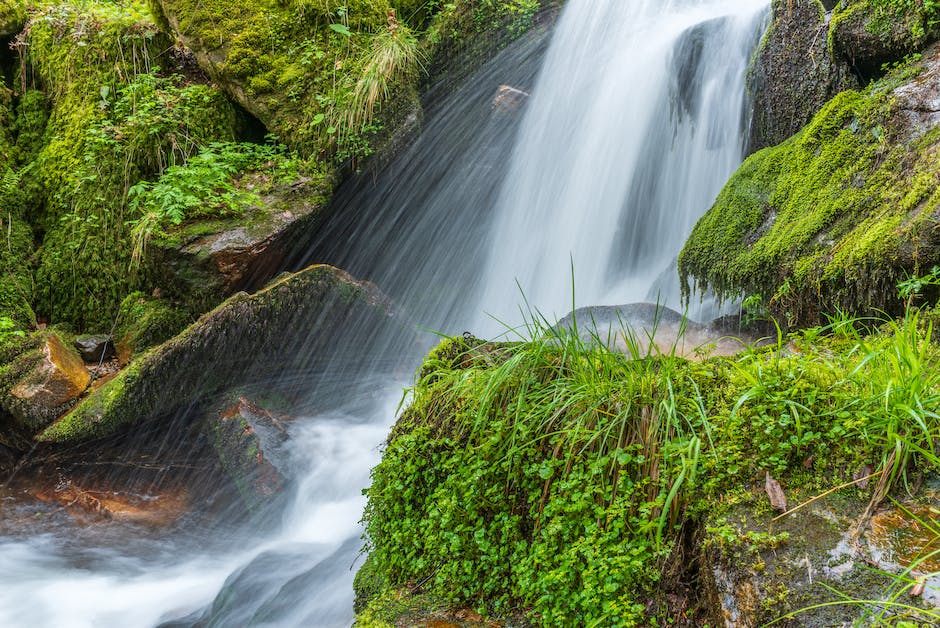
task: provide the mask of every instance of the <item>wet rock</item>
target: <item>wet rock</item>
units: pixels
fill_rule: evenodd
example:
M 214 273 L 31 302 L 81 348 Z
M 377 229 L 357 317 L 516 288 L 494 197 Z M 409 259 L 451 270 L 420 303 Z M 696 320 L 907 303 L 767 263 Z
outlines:
M 863 91 L 847 90 L 830 100 L 805 128 L 784 143 L 751 155 L 728 181 L 711 209 L 697 222 L 679 257 L 679 272 L 687 294 L 706 290 L 729 299 L 743 294 L 764 296 L 771 314 L 791 325 L 815 325 L 825 320 L 825 314 L 837 310 L 856 315 L 901 314 L 905 306 L 896 289 L 900 282 L 926 274 L 940 254 L 938 198 L 935 194 L 940 146 L 936 133 L 940 120 L 940 47 L 934 47 Z M 927 303 L 937 298 L 928 287 L 922 295 Z
M 492 103 L 493 109 L 505 112 L 511 112 L 518 111 L 527 101 L 530 95 L 529 93 L 523 90 L 505 84 L 499 86 L 493 98 Z
M 278 280 L 253 295 L 238 293 L 175 337 L 138 358 L 113 379 L 96 390 L 71 411 L 36 438 L 49 442 L 69 442 L 107 435 L 127 425 L 174 414 L 175 410 L 219 398 L 219 394 L 262 380 L 271 391 L 283 380 L 287 391 L 297 391 L 290 384 L 290 374 L 309 374 L 329 353 L 326 349 L 340 347 L 338 355 L 356 356 L 391 327 L 403 325 L 392 313 L 386 298 L 374 288 L 333 267 L 317 265 Z M 298 337 L 305 340 L 302 346 L 296 345 Z
M 244 397 L 240 397 L 235 403 L 224 407 L 207 417 L 206 426 L 209 442 L 217 454 L 222 467 L 236 486 L 243 500 L 249 509 L 256 509 L 281 492 L 286 481 L 281 469 L 286 469 L 282 447 L 287 438 L 287 432 L 279 417 Z
M 732 355 L 759 341 L 759 334 L 742 330 L 737 326 L 731 329 L 727 320 L 721 319 L 704 324 L 689 320 L 680 313 L 664 306 L 650 303 L 635 303 L 613 306 L 590 306 L 579 308 L 565 316 L 556 324 L 555 329 L 572 329 L 576 324 L 580 338 L 586 342 L 598 341 L 625 353 L 642 357 L 648 352 L 678 355 L 688 357 L 723 355 Z
M 286 258 L 293 252 L 295 246 L 317 228 L 330 194 L 330 184 L 324 179 L 302 178 L 290 184 L 279 184 L 236 220 L 199 221 L 180 226 L 166 237 L 155 240 L 150 249 L 151 261 L 148 272 L 152 284 L 165 287 L 169 296 L 183 302 L 193 311 L 202 312 L 212 308 L 225 298 L 239 291 L 251 291 L 260 288 L 284 267 Z
M 46 336 L 41 348 L 17 358 L 20 365 L 20 375 L 1 399 L 0 403 L 12 418 L 13 430 L 23 436 L 29 437 L 44 428 L 69 409 L 86 389 L 91 381 L 91 376 L 76 351 L 62 342 L 58 335 L 51 333 Z
M 819 0 L 774 0 L 772 7 L 772 21 L 748 72 L 747 83 L 752 102 L 752 120 L 747 152 L 752 153 L 762 148 L 778 144 L 800 130 L 824 104 L 840 91 L 857 87 L 859 83 L 847 64 L 841 60 L 833 60 L 828 49 L 828 15 Z
M 894 515 L 879 515 L 870 532 L 855 540 L 852 534 L 857 517 L 865 510 L 867 500 L 837 495 L 825 498 L 774 523 L 756 498 L 731 508 L 729 512 L 708 522 L 702 546 L 702 577 L 713 622 L 719 626 L 756 627 L 792 613 L 781 625 L 817 627 L 851 625 L 866 613 L 878 609 L 852 603 L 825 605 L 845 599 L 874 600 L 884 599 L 894 584 L 889 574 L 898 574 L 911 564 L 910 560 L 886 560 L 893 539 L 906 535 L 911 529 L 909 523 L 896 520 Z M 936 594 L 937 581 L 925 583 L 925 599 L 914 604 L 937 605 L 928 596 Z M 884 521 L 891 532 L 877 531 Z M 923 565 L 926 574 L 932 565 Z
M 74 341 L 74 345 L 85 362 L 98 362 L 111 358 L 115 353 L 114 344 L 111 337 L 107 335 L 84 335 L 76 337 Z
M 105 483 L 78 483 L 61 477 L 54 485 L 37 480 L 26 487 L 25 492 L 42 502 L 58 505 L 66 509 L 75 522 L 86 524 L 107 520 L 159 527 L 165 527 L 178 521 L 189 509 L 191 500 L 187 490 L 177 487 L 139 492 L 118 489 Z

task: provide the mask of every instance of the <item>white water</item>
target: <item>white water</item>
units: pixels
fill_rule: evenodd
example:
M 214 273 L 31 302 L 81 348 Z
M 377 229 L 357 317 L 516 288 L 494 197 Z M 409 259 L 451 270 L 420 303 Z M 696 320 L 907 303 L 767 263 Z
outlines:
M 511 322 L 518 320 L 518 281 L 531 304 L 549 316 L 569 311 L 572 261 L 580 305 L 661 299 L 677 306 L 675 272 L 668 272 L 686 234 L 742 157 L 744 67 L 755 38 L 765 0 L 699 0 L 684 2 L 569 0 L 538 82 L 531 71 L 540 57 L 538 42 L 525 42 L 503 54 L 462 91 L 441 105 L 419 142 L 372 184 L 346 193 L 345 207 L 311 253 L 311 261 L 330 261 L 378 284 L 423 326 L 456 334 L 469 326 L 479 334 L 502 332 L 489 313 Z M 380 387 L 370 381 L 311 385 L 311 398 L 331 398 L 326 410 L 291 426 L 295 484 L 291 501 L 274 525 L 256 529 L 234 526 L 216 539 L 217 532 L 190 531 L 186 538 L 151 538 L 133 531 L 87 530 L 77 539 L 54 531 L 0 538 L 0 626 L 28 627 L 153 626 L 345 626 L 352 618 L 351 566 L 357 558 L 364 487 L 407 380 L 387 372 Z M 489 100 L 502 82 L 533 92 L 520 130 L 518 115 L 494 112 Z M 404 347 L 396 338 L 370 350 L 375 357 L 403 351 L 418 361 L 433 337 L 422 347 Z M 12 513 L 0 502 L 0 518 Z
M 682 310 L 674 266 L 683 241 L 741 160 L 745 119 L 744 73 L 755 42 L 755 24 L 766 8 L 764 0 L 720 0 L 699 2 L 579 0 L 571 3 L 558 27 L 499 198 L 484 281 L 483 307 L 501 320 L 512 320 L 518 298 L 517 281 L 528 302 L 552 320 L 573 309 L 570 291 L 573 267 L 578 306 L 655 301 Z M 701 320 L 717 312 L 697 309 L 689 316 Z

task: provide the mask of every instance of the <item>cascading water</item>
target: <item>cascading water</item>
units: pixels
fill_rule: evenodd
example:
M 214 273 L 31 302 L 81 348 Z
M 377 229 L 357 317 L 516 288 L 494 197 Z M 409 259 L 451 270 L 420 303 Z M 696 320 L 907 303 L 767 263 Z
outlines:
M 539 35 L 528 37 L 503 52 L 454 95 L 432 107 L 422 136 L 381 174 L 351 183 L 337 194 L 336 214 L 304 261 L 329 261 L 381 286 L 419 326 L 455 334 L 467 329 L 488 334 L 504 331 L 487 313 L 513 323 L 522 297 L 515 284 L 516 278 L 530 303 L 550 316 L 570 310 L 571 263 L 580 304 L 656 299 L 676 304 L 674 272 L 667 272 L 694 220 L 703 212 L 740 159 L 744 120 L 743 74 L 765 10 L 765 0 L 687 0 L 678 2 L 570 0 L 552 41 L 540 78 L 534 77 L 546 50 Z M 305 382 L 315 413 L 290 425 L 295 480 L 292 499 L 271 525 L 241 524 L 204 531 L 187 529 L 169 537 L 115 524 L 98 533 L 90 528 L 78 535 L 50 525 L 0 537 L 0 626 L 343 626 L 352 620 L 352 570 L 361 544 L 357 522 L 364 504 L 361 493 L 410 373 L 388 371 L 386 355 L 406 355 L 414 366 L 436 337 L 427 333 L 423 344 L 396 337 L 361 346 L 349 343 L 318 363 L 325 377 Z M 2 518 L 24 516 L 19 507 L 6 507 L 0 493 Z M 367 366 L 350 370 L 347 354 L 357 354 Z M 518 102 L 529 91 L 531 103 Z
M 552 320 L 572 309 L 569 287 L 573 278 L 579 306 L 650 301 L 682 309 L 674 261 L 689 232 L 741 160 L 745 119 L 744 75 L 764 10 L 764 1 L 744 0 L 705 2 L 646 0 L 633 2 L 573 1 L 560 24 L 519 138 L 505 186 L 499 198 L 484 280 L 482 306 L 502 320 L 511 319 L 518 296 L 516 281 L 529 302 Z M 689 314 L 699 320 L 716 312 L 700 309 Z

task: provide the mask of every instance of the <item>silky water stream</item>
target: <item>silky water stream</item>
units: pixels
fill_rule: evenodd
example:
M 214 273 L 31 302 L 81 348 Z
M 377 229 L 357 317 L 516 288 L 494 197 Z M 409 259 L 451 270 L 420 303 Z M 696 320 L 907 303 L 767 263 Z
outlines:
M 326 261 L 378 285 L 419 329 L 493 336 L 518 322 L 523 299 L 551 320 L 575 306 L 653 301 L 680 308 L 674 260 L 686 235 L 741 159 L 746 120 L 743 79 L 766 14 L 766 0 L 570 0 L 550 37 L 531 34 L 506 49 L 454 93 L 429 104 L 421 136 L 383 171 L 355 179 L 337 193 L 335 216 L 299 265 Z M 291 496 L 263 520 L 210 527 L 181 525 L 167 535 L 114 524 L 75 529 L 40 522 L 49 512 L 3 506 L 2 517 L 17 520 L 16 533 L 0 526 L 0 626 L 346 626 L 352 622 L 352 581 L 361 546 L 359 520 L 365 502 L 361 494 L 412 373 L 437 336 L 425 331 L 421 343 L 395 336 L 361 344 L 349 341 L 318 361 L 317 372 L 297 383 L 309 398 L 310 415 L 290 423 Z M 691 316 L 707 317 L 715 312 L 702 309 Z

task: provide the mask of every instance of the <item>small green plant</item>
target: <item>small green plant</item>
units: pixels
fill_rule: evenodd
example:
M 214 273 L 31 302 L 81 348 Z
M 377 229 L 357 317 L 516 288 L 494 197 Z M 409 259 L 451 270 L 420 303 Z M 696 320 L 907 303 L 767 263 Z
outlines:
M 408 28 L 399 22 L 394 10 L 388 9 L 387 29 L 373 36 L 371 52 L 353 91 L 351 105 L 348 110 L 344 126 L 354 132 L 373 121 L 376 104 L 382 99 L 388 98 L 390 86 L 396 81 L 411 78 L 423 67 L 424 59 L 418 40 Z
M 213 142 L 203 148 L 199 154 L 189 159 L 185 164 L 170 166 L 157 181 L 140 181 L 128 190 L 128 207 L 138 218 L 130 222 L 134 243 L 132 258 L 134 264 L 139 264 L 146 249 L 147 242 L 155 235 L 163 233 L 168 228 L 196 218 L 223 217 L 237 214 L 260 199 L 257 192 L 239 187 L 238 178 L 252 171 L 266 171 L 270 179 L 287 179 L 296 176 L 297 161 L 273 144 L 258 145 L 254 144 Z
M 757 322 L 768 319 L 769 314 L 761 294 L 751 294 L 744 299 L 741 304 L 741 312 L 740 316 L 741 324 L 745 327 L 750 326 Z
M 925 288 L 940 286 L 940 266 L 935 265 L 926 274 L 915 277 L 909 277 L 905 280 L 898 283 L 898 292 L 900 297 L 904 300 L 906 308 L 909 309 L 914 305 L 915 299 L 922 297 Z
M 0 341 L 3 341 L 13 337 L 25 337 L 25 332 L 18 328 L 15 321 L 6 316 L 0 315 Z

